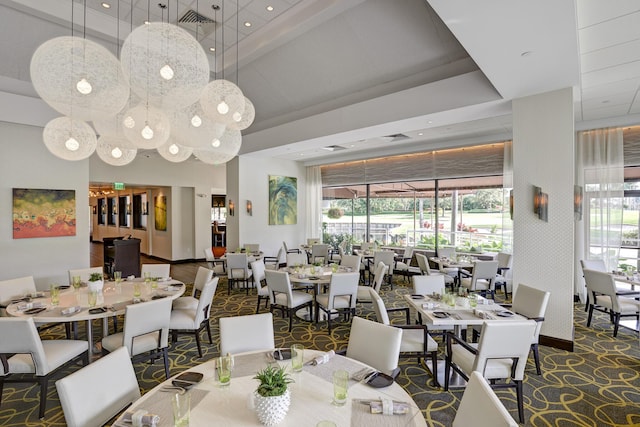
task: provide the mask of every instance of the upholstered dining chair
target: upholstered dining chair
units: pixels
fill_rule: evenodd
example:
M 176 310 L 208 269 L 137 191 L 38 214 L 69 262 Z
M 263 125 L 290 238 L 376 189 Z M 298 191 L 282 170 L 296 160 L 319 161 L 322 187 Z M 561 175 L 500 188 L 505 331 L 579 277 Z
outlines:
M 100 358 L 94 362 L 71 374 L 57 381 L 56 386 L 67 426 L 72 427 L 100 426 L 105 424 L 133 402 L 140 398 L 141 394 L 134 369 L 126 348 L 122 347 L 113 352 Z
M 165 278 L 170 277 L 170 264 L 141 264 L 141 276 L 144 277 L 147 273 L 150 277 Z
M 250 286 L 253 282 L 252 272 L 249 268 L 247 253 L 226 253 L 227 265 L 228 293 L 229 295 L 232 288 L 239 283 L 244 285 L 247 295 L 248 295 Z
M 179 297 L 173 300 L 172 307 L 174 309 L 195 309 L 198 304 L 198 295 L 202 292 L 203 286 L 212 279 L 214 272 L 206 267 L 199 266 L 197 270 L 193 285 L 191 296 L 185 296 Z
M 267 284 L 269 292 L 270 302 L 270 312 L 273 313 L 274 309 L 280 310 L 283 316 L 288 313 L 289 321 L 289 333 L 292 329 L 293 319 L 297 310 L 307 307 L 310 315 L 312 314 L 313 296 L 309 293 L 301 291 L 294 291 L 293 292 L 288 273 L 283 271 L 265 270 Z
M 417 266 L 412 265 L 412 261 L 414 258 L 414 246 L 406 246 L 403 253 L 401 257 L 396 259 L 394 270 L 396 272 L 403 275 L 406 282 L 409 277 L 415 275 L 422 274 L 421 269 Z
M 496 259 L 498 263 L 497 273 L 496 278 L 494 282 L 494 286 L 496 291 L 502 287 L 504 288 L 505 298 L 508 298 L 509 294 L 508 289 L 509 282 L 507 278 L 507 273 L 511 267 L 512 254 L 504 252 L 497 253 Z
M 388 268 L 386 275 L 387 279 L 387 283 L 391 286 L 391 289 L 393 289 L 393 278 L 395 259 L 394 252 L 386 250 L 374 251 L 373 261 L 369 266 L 369 277 L 372 273 L 372 271 L 376 268 L 372 266 L 377 266 L 379 262 L 383 262 Z
M 123 331 L 102 338 L 102 349 L 105 354 L 116 350 L 121 347 L 126 347 L 133 361 L 142 360 L 154 360 L 159 357 L 163 357 L 166 379 L 170 377 L 168 354 L 168 336 L 172 302 L 170 298 L 166 297 L 146 302 L 128 305 L 125 310 L 124 326 Z
M 374 289 L 370 289 L 370 292 L 377 321 L 382 324 L 399 328 L 403 331 L 399 353 L 399 357 L 404 358 L 417 357 L 418 363 L 425 362 L 426 358 L 430 358 L 432 367 L 431 371 L 435 386 L 438 385 L 437 368 L 437 360 L 438 344 L 431 336 L 426 325 L 418 324 L 414 325 L 410 324 L 409 307 L 387 309 L 382 299 Z M 400 324 L 392 323 L 388 315 L 393 312 L 403 312 L 405 315 L 405 324 Z
M 73 276 L 80 276 L 80 280 L 86 283 L 89 279 L 90 275 L 95 273 L 103 275 L 103 267 L 90 267 L 92 268 L 72 269 L 68 270 L 69 284 L 73 283 Z
M 460 286 L 466 288 L 470 291 L 478 291 L 482 294 L 486 295 L 488 294 L 493 297 L 494 293 L 494 283 L 497 275 L 498 261 L 484 261 L 478 260 L 474 262 L 473 272 L 472 272 L 471 277 L 461 277 L 460 282 Z
M 300 265 L 306 265 L 308 261 L 306 254 L 300 253 L 288 253 L 286 256 L 286 262 L 288 267 L 294 267 Z
M 455 260 L 457 256 L 455 247 L 451 246 L 441 246 L 437 248 L 437 258 L 446 258 L 451 260 Z M 454 280 L 457 279 L 459 269 L 456 267 L 445 267 L 440 263 L 439 272 L 450 275 Z
M 329 244 L 314 244 L 311 248 L 311 256 L 310 261 L 315 264 L 316 263 L 327 264 L 329 260 Z
M 540 331 L 544 320 L 547 307 L 551 294 L 549 291 L 545 291 L 528 286 L 524 284 L 519 284 L 515 290 L 511 306 L 511 310 L 516 313 L 536 321 L 536 326 L 531 346 L 531 351 L 533 352 L 535 365 L 537 374 L 541 376 L 541 370 L 538 346 Z
M 340 261 L 339 265 L 346 268 L 351 268 L 353 272 L 354 271 L 358 272 L 361 264 L 361 259 L 362 259 L 360 255 L 343 255 L 340 260 Z
M 300 249 L 296 248 L 289 248 L 286 242 L 287 241 L 283 241 L 283 245 L 286 254 L 293 253 L 301 253 Z
M 253 273 L 253 279 L 257 289 L 257 299 L 256 314 L 258 314 L 260 309 L 261 301 L 265 301 L 265 308 L 268 308 L 269 300 L 269 291 L 266 282 L 266 267 L 263 260 L 257 260 L 252 262 L 251 263 L 251 269 Z
M 260 251 L 260 244 L 254 243 L 246 243 L 248 244 L 244 244 L 244 248 L 247 253 L 259 253 Z
M 222 275 L 226 274 L 226 261 L 223 259 L 216 258 L 212 248 L 208 247 L 204 249 L 205 259 L 207 263 L 209 269 L 213 271 L 217 275 Z
M 474 371 L 470 375 L 451 427 L 518 427 L 518 424 L 509 413 L 487 382 L 478 371 Z
M 264 256 L 262 260 L 263 260 L 266 268 L 274 269 L 277 270 L 283 262 L 283 259 L 285 259 L 285 252 L 283 247 L 280 247 L 276 255 L 274 256 Z
M 359 285 L 357 293 L 357 303 L 371 303 L 372 301 L 370 291 L 368 290 L 373 289 L 379 294 L 382 283 L 387 272 L 389 267 L 382 262 L 380 262 L 376 267 L 373 283 L 370 286 L 366 285 Z
M 203 286 L 196 308 L 185 308 L 179 309 L 174 307 L 170 315 L 169 327 L 172 337 L 172 342 L 176 342 L 179 334 L 185 334 L 194 335 L 198 351 L 199 357 L 202 357 L 202 352 L 200 336 L 201 331 L 206 329 L 209 339 L 209 343 L 213 344 L 209 320 L 212 302 L 219 282 L 219 277 L 214 277 Z
M 318 294 L 315 299 L 315 322 L 318 323 L 320 316 L 320 310 L 326 314 L 328 334 L 331 335 L 332 314 L 336 313 L 343 315 L 344 321 L 348 321 L 352 315 L 355 315 L 355 311 L 359 279 L 359 272 L 351 272 L 349 273 L 337 273 L 333 274 L 326 293 Z
M 81 361 L 84 365 L 88 365 L 88 342 L 84 340 L 41 340 L 32 317 L 1 317 L 0 325 L 0 405 L 1 401 L 4 383 L 11 383 L 36 382 L 40 384 L 40 391 L 39 418 L 43 418 L 46 410 L 47 392 L 49 378 L 67 366 Z M 19 378 L 14 378 L 15 374 Z
M 35 282 L 33 276 L 26 276 L 17 278 L 0 281 L 0 316 L 6 317 L 6 307 L 10 304 L 13 299 L 24 297 L 27 293 L 31 294 L 37 292 Z
M 420 295 L 430 295 L 437 294 L 444 295 L 445 289 L 445 275 L 439 274 L 437 275 L 418 275 L 412 277 L 413 294 Z M 420 312 L 417 312 L 417 323 L 422 325 L 422 317 Z
M 515 388 L 520 423 L 524 423 L 523 384 L 525 368 L 536 325 L 534 320 L 514 321 L 484 321 L 477 346 L 469 344 L 453 333 L 446 332 L 446 341 L 445 378 L 444 390 L 448 392 L 451 372 L 451 368 L 468 381 L 472 372 L 477 371 L 481 373 L 485 379 L 490 381 L 492 389 L 509 388 Z M 497 382 L 501 380 L 506 382 Z
M 583 272 L 585 281 L 589 295 L 589 305 L 587 321 L 587 327 L 590 327 L 593 313 L 594 310 L 608 314 L 614 326 L 613 332 L 613 336 L 616 337 L 618 332 L 620 319 L 624 317 L 632 317 L 639 321 L 640 309 L 640 301 L 630 298 L 618 296 L 614 276 L 606 272 L 585 269 Z
M 423 254 L 419 253 L 415 253 L 417 263 L 422 275 L 435 276 L 439 275 L 444 277 L 445 285 L 450 287 L 452 291 L 454 290 L 455 280 L 451 275 L 438 271 L 434 271 L 430 269 L 428 258 Z
M 606 272 L 606 266 L 604 260 L 598 259 L 585 259 L 580 261 L 582 272 L 586 269 L 597 271 Z M 616 285 L 617 292 L 628 292 L 630 288 L 628 284 L 621 284 L 617 281 L 615 281 Z M 585 302 L 585 311 L 589 311 L 589 299 L 590 297 L 589 292 L 587 292 Z
M 219 319 L 220 340 L 220 355 L 233 354 L 261 350 L 267 350 L 275 348 L 275 344 L 272 313 L 262 313 L 260 314 L 248 315 L 228 317 Z
M 391 375 L 394 379 L 399 373 L 398 363 L 402 341 L 403 330 L 395 327 L 386 325 L 356 316 L 353 318 L 346 351 L 345 355 L 366 364 L 379 371 Z

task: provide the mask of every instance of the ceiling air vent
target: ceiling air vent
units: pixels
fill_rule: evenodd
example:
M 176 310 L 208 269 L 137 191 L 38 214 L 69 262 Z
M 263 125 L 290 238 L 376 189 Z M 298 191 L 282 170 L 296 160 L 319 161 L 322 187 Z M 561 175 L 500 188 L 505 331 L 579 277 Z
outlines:
M 198 40 L 206 37 L 215 31 L 217 23 L 212 19 L 195 11 L 196 10 L 189 9 L 178 21 L 178 25 L 183 28 L 190 31 L 194 34 L 196 33 L 196 28 L 197 26 Z
M 400 134 L 396 134 L 388 135 L 380 138 L 388 142 L 396 142 L 405 140 L 410 138 L 410 137 L 404 134 L 398 133 Z
M 338 151 L 346 149 L 347 148 L 342 146 L 336 145 L 330 145 L 332 146 L 321 147 L 322 149 L 333 152 L 334 151 Z

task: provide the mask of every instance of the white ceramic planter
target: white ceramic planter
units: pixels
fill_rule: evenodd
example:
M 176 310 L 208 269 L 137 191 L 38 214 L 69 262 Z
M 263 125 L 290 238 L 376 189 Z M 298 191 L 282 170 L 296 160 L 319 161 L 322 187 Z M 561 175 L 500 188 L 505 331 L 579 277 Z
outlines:
M 279 396 L 264 397 L 255 392 L 254 393 L 254 404 L 256 413 L 261 423 L 266 426 L 274 426 L 278 424 L 283 420 L 287 413 L 290 405 L 290 390 L 288 389 L 283 395 Z
M 104 284 L 104 280 L 101 280 L 97 281 L 88 281 L 88 288 L 90 292 L 101 292 L 103 288 Z

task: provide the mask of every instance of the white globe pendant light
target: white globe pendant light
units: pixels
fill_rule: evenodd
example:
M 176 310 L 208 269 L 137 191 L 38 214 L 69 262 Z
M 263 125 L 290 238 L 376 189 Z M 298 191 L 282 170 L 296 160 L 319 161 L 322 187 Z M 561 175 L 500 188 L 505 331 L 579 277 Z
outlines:
M 157 150 L 160 155 L 165 159 L 169 161 L 177 163 L 182 162 L 188 159 L 191 155 L 193 151 L 193 148 L 181 144 L 177 142 L 174 138 L 170 138 L 164 145 L 160 146 Z
M 198 101 L 203 89 L 209 81 L 210 71 L 208 59 L 201 45 L 186 31 L 172 24 L 159 22 L 154 22 L 137 27 L 124 41 L 120 56 L 122 69 L 131 86 L 132 91 L 154 106 L 167 110 L 184 108 Z
M 96 151 L 97 151 L 99 157 L 106 163 L 115 166 L 122 166 L 131 163 L 135 158 L 138 150 L 130 145 L 132 144 L 127 140 L 121 137 L 106 135 L 102 135 L 98 138 Z
M 30 67 L 31 80 L 37 93 L 49 105 L 57 111 L 65 115 L 86 121 L 114 115 L 124 107 L 129 97 L 129 87 L 116 57 L 101 45 L 83 38 L 64 36 L 50 39 L 38 47 L 32 57 Z
M 217 122 L 227 125 L 234 123 L 233 114 L 235 113 L 243 114 L 245 106 L 245 98 L 240 88 L 230 81 L 222 79 L 218 79 L 209 83 L 204 89 L 200 98 L 200 102 L 204 111 L 208 117 Z
M 124 112 L 122 123 L 122 129 L 126 138 L 137 148 L 146 149 L 154 149 L 164 144 L 169 138 L 171 129 L 169 121 L 166 115 L 159 109 L 144 104 L 140 104 Z
M 242 113 L 236 112 L 232 115 L 232 122 L 226 126 L 232 129 L 239 130 L 243 130 L 249 127 L 253 122 L 255 118 L 255 110 L 254 106 L 250 100 L 245 97 L 245 101 L 244 110 Z
M 215 165 L 223 164 L 234 158 L 240 150 L 242 139 L 240 131 L 230 129 L 226 129 L 221 138 L 213 140 L 211 144 L 207 148 L 195 149 L 193 154 L 202 162 Z
M 91 126 L 80 120 L 64 116 L 52 120 L 47 123 L 43 131 L 43 139 L 46 146 L 52 154 L 62 159 L 74 161 L 86 159 L 96 150 L 97 140 L 96 134 Z

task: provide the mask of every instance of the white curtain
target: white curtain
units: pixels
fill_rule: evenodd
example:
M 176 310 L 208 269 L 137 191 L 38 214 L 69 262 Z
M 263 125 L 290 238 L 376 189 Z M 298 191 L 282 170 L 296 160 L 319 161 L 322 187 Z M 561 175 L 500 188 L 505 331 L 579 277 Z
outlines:
M 622 237 L 622 220 L 624 185 L 623 132 L 621 128 L 612 128 L 579 132 L 576 150 L 576 184 L 583 187 L 583 239 L 578 237 L 577 241 L 585 241 L 581 248 L 577 248 L 576 254 L 579 259 L 603 259 L 608 271 L 617 267 L 618 259 Z M 584 288 L 581 281 L 576 281 L 578 295 L 584 298 Z
M 321 170 L 320 166 L 309 166 L 306 171 L 306 209 L 307 217 L 306 238 L 318 238 L 322 239 L 322 183 Z
M 502 220 L 502 244 L 503 242 L 502 252 L 513 254 L 513 224 L 512 211 L 514 203 L 513 196 L 513 141 L 507 141 L 504 143 L 503 166 L 503 202 L 509 209 L 503 209 Z M 513 271 L 510 268 L 503 273 L 506 281 L 506 286 L 510 293 L 513 289 L 512 282 Z

